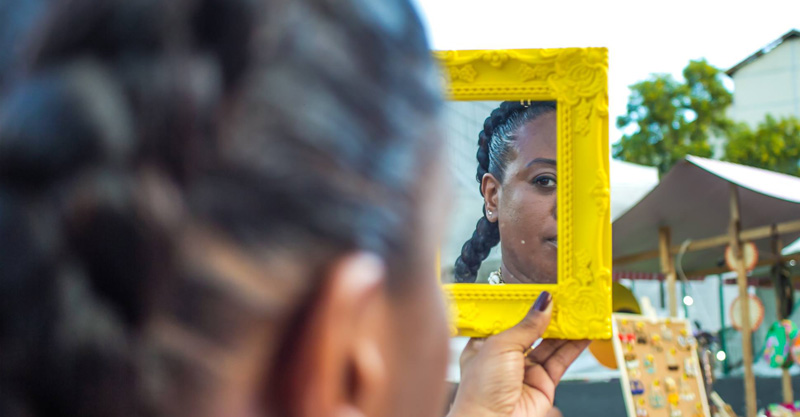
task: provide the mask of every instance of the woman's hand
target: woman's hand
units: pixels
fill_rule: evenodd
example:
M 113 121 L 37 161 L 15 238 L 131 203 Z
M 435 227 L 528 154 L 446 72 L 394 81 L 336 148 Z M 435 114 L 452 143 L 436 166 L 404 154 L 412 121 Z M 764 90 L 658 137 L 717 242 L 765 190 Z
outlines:
M 530 346 L 541 337 L 550 321 L 552 310 L 551 295 L 545 291 L 539 296 L 534 305 L 523 320 L 511 329 L 485 339 L 472 338 L 461 356 L 461 382 L 449 417 L 456 417 L 544 417 L 553 406 L 555 388 L 568 367 L 588 345 L 590 341 L 544 340 L 531 352 Z

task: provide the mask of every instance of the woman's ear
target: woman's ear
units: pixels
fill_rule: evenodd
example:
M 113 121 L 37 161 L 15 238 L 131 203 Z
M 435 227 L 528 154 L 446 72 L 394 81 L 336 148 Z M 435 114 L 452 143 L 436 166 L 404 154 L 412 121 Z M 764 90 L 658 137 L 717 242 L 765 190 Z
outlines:
M 481 182 L 481 191 L 484 198 L 484 202 L 486 210 L 486 217 L 491 222 L 496 222 L 498 219 L 498 203 L 501 191 L 501 184 L 490 172 L 483 175 Z
M 290 415 L 308 417 L 324 415 L 331 416 L 361 416 L 378 415 L 388 407 L 388 373 L 386 369 L 390 329 L 388 296 L 386 292 L 386 271 L 382 260 L 370 254 L 357 253 L 342 257 L 321 279 L 322 285 L 316 299 L 308 305 L 299 339 L 296 344 L 298 351 L 284 368 L 283 377 L 288 380 L 290 394 L 276 400 L 290 402 L 281 408 L 290 410 Z

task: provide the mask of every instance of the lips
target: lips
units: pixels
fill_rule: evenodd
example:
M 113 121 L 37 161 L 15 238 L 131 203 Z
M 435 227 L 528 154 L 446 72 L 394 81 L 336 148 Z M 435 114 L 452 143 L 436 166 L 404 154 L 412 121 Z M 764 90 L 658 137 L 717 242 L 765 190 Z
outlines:
M 555 247 L 556 249 L 558 246 L 557 241 L 557 237 L 552 237 L 554 238 L 548 238 L 544 241 L 547 243 Z

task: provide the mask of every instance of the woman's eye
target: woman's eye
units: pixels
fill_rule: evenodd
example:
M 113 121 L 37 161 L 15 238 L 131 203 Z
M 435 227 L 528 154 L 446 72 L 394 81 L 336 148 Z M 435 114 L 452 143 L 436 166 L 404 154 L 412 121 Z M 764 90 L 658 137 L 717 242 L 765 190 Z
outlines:
M 534 183 L 539 186 L 547 188 L 554 188 L 556 185 L 556 179 L 550 176 L 539 176 L 534 179 Z

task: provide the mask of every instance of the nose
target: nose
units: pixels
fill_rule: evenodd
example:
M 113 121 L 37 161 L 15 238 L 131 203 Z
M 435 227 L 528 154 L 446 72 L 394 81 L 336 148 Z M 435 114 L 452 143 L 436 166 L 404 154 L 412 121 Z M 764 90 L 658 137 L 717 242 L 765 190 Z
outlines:
M 553 197 L 553 202 L 551 210 L 551 214 L 553 217 L 553 218 L 557 220 L 557 198 Z

